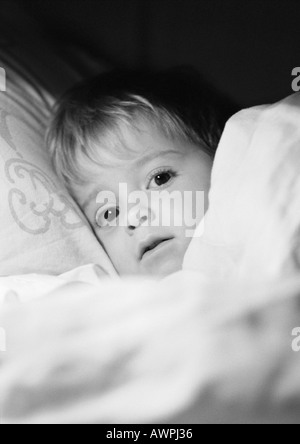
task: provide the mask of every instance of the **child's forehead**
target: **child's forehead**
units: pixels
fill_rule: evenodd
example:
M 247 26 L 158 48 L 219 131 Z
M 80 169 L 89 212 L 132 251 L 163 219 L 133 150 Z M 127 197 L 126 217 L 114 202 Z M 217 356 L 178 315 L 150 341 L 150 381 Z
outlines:
M 162 131 L 155 126 L 149 123 L 139 122 L 139 124 L 131 127 L 125 126 L 117 131 L 109 140 L 104 150 L 100 149 L 99 153 L 103 164 L 107 166 L 118 167 L 140 165 L 152 158 L 164 157 L 168 155 L 181 155 L 185 153 L 184 145 L 181 140 L 174 140 L 164 135 Z

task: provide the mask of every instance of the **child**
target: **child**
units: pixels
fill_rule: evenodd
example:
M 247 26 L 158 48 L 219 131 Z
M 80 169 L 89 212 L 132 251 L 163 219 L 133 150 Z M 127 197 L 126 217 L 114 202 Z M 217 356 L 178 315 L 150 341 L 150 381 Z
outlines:
M 204 211 L 194 219 L 193 231 L 200 221 L 207 206 L 213 160 L 224 125 L 231 112 L 203 83 L 199 83 L 198 75 L 193 71 L 176 69 L 157 73 L 145 72 L 110 72 L 76 86 L 62 98 L 56 107 L 54 117 L 48 133 L 48 144 L 55 169 L 85 214 L 90 224 L 120 275 L 147 275 L 163 277 L 181 269 L 184 256 L 191 239 L 187 234 L 187 226 L 182 218 L 182 224 L 176 223 L 182 213 L 184 193 L 204 193 Z M 127 197 L 139 193 L 138 206 Z M 154 204 L 151 198 L 155 194 L 160 197 L 160 206 Z M 173 201 L 170 197 L 175 191 L 177 198 Z M 163 220 L 171 221 L 164 224 Z

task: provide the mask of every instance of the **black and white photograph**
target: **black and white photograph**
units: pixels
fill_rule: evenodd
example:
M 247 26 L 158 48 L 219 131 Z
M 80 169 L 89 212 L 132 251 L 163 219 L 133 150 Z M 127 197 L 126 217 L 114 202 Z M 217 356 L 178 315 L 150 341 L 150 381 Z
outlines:
M 0 0 L 0 425 L 100 425 L 100 441 L 124 440 L 128 442 L 167 441 L 200 442 L 199 425 L 263 425 L 300 424 L 300 0 Z

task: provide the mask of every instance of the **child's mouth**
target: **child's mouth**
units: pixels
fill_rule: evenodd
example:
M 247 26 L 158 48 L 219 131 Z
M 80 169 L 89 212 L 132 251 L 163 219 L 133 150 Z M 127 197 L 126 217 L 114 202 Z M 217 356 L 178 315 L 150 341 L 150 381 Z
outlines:
M 148 245 L 143 245 L 141 249 L 140 260 L 142 260 L 155 253 L 165 247 L 170 241 L 174 239 L 174 237 L 170 237 L 168 238 L 164 238 L 152 240 L 148 241 Z

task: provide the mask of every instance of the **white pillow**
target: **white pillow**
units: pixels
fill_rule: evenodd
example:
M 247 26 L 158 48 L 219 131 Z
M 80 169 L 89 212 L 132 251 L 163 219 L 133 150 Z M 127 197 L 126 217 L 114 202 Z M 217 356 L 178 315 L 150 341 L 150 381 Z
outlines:
M 300 94 L 295 94 L 274 105 L 254 108 L 240 112 L 228 122 L 219 146 L 213 170 L 209 210 L 205 219 L 204 234 L 202 238 L 193 240 L 185 259 L 184 268 L 198 270 L 207 278 L 222 279 L 236 277 L 250 279 L 276 278 L 291 274 L 299 269 L 300 223 L 300 124 Z
M 0 276 L 31 273 L 60 274 L 82 265 L 92 263 L 99 264 L 107 274 L 115 274 L 113 267 L 82 214 L 58 180 L 52 169 L 50 159 L 45 149 L 44 136 L 49 116 L 49 106 L 53 101 L 44 91 L 38 90 L 2 63 L 0 58 L 0 65 L 7 70 L 7 92 L 0 92 L 0 252 Z

